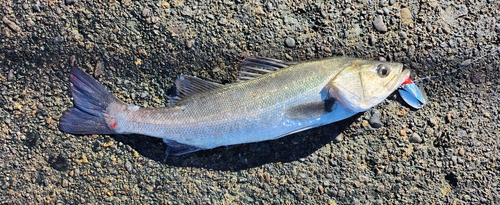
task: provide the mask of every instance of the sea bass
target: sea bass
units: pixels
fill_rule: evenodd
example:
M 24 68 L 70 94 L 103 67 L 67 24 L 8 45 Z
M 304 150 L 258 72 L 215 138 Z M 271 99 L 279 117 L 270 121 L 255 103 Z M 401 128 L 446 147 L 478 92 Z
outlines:
M 115 97 L 101 84 L 88 74 L 76 67 L 71 68 L 70 87 L 75 105 L 64 112 L 61 118 L 59 127 L 61 131 L 74 134 L 138 134 L 161 138 L 169 145 L 168 154 L 178 155 L 223 146 L 271 140 L 305 130 L 345 119 L 361 112 L 365 111 L 383 101 L 409 78 L 410 70 L 403 70 L 403 64 L 397 63 L 374 61 L 343 57 L 335 57 L 299 63 L 291 63 L 269 58 L 252 58 L 248 57 L 241 61 L 240 82 L 224 85 L 207 81 L 191 76 L 182 76 L 175 81 L 176 96 L 169 99 L 169 106 L 160 108 L 145 108 L 127 104 Z

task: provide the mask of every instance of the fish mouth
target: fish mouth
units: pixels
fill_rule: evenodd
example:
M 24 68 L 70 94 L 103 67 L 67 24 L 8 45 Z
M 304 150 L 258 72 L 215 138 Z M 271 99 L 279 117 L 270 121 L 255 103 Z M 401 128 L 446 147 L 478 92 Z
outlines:
M 400 74 L 395 76 L 386 87 L 388 91 L 392 92 L 391 93 L 401 86 L 404 82 L 404 81 L 410 77 L 411 71 L 410 69 L 403 69 Z

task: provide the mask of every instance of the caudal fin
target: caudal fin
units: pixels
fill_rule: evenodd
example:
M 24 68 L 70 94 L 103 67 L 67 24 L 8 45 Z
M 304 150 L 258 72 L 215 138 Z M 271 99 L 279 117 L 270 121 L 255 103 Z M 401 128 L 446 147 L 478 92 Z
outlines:
M 114 103 L 119 101 L 101 84 L 98 81 L 88 74 L 76 67 L 71 67 L 70 84 L 70 88 L 73 97 L 74 103 L 73 107 L 65 111 L 60 119 L 59 128 L 61 131 L 75 134 L 113 134 L 116 132 L 108 126 L 106 120 L 106 110 L 109 104 Z

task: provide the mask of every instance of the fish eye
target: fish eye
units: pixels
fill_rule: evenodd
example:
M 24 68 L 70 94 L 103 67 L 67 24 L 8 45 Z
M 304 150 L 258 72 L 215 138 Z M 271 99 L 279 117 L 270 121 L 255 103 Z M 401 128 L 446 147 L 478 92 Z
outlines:
M 387 67 L 387 66 L 383 64 L 379 64 L 377 67 L 377 72 L 380 77 L 384 77 L 389 76 L 387 75 L 391 72 L 390 71 Z

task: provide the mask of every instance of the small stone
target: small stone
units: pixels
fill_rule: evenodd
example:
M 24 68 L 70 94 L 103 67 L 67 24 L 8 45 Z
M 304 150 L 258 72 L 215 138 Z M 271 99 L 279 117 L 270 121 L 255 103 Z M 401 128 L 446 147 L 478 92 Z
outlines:
M 345 191 L 344 190 L 340 190 L 337 192 L 337 196 L 340 197 L 345 197 Z
M 437 119 L 433 118 L 429 118 L 431 119 L 428 119 L 428 125 L 431 127 L 435 127 L 438 123 Z
M 104 70 L 104 65 L 103 61 L 99 61 L 101 60 L 97 61 L 96 66 L 95 64 L 94 75 L 95 78 L 99 78 L 99 76 L 101 76 Z
M 191 17 L 192 16 L 194 15 L 194 11 L 190 8 L 192 7 L 186 6 L 182 9 L 181 13 L 182 15 Z
M 458 155 L 464 156 L 465 152 L 465 150 L 462 146 L 462 148 L 460 148 L 458 153 L 460 154 Z
M 304 199 L 304 194 L 301 192 L 299 192 L 297 196 L 297 198 L 300 202 L 301 201 Z
M 350 203 L 353 205 L 360 205 L 361 204 L 359 200 L 355 198 L 354 198 L 352 202 Z
M 379 110 L 373 109 L 371 114 L 372 114 L 369 120 L 369 124 L 370 122 L 371 127 L 375 128 L 379 128 L 383 126 L 383 124 L 380 119 L 381 114 Z
M 157 16 L 153 16 L 151 19 L 151 23 L 155 24 L 159 22 L 160 20 L 161 19 Z
M 49 187 L 50 183 L 47 179 L 43 179 L 42 182 L 43 185 L 47 187 L 48 185 Z
M 59 44 L 64 42 L 64 37 L 62 36 L 56 36 L 53 40 L 53 41 L 55 44 Z
M 125 163 L 125 167 L 128 172 L 132 172 L 133 171 L 133 167 L 130 161 L 127 160 Z
M 286 37 L 285 44 L 286 46 L 290 48 L 294 48 L 296 44 L 295 39 L 290 37 L 288 37 L 287 39 Z
M 416 133 L 413 133 L 409 139 L 410 142 L 413 143 L 421 143 L 422 141 L 421 137 Z
M 142 17 L 149 17 L 151 13 L 151 10 L 147 8 L 144 8 L 141 13 Z
M 369 41 L 370 45 L 375 45 L 377 41 L 377 39 L 375 35 L 371 34 L 369 36 Z
M 223 17 L 219 20 L 219 24 L 223 26 L 227 24 L 227 19 L 224 17 Z
M 402 39 L 407 39 L 408 36 L 406 32 L 402 31 L 401 30 L 399 34 Z
M 380 31 L 381 32 L 387 32 L 387 27 L 384 22 L 382 16 L 378 15 L 380 16 L 376 16 L 373 22 L 373 24 L 376 30 Z
M 345 136 L 341 133 L 340 133 L 334 138 L 334 142 L 337 143 L 343 141 L 344 137 Z
M 9 72 L 7 76 L 7 81 L 11 81 L 15 78 L 14 77 L 13 69 L 12 69 L 10 70 L 9 71 Z
M 63 179 L 61 183 L 62 188 L 63 187 L 67 187 L 69 183 L 67 179 Z
M 65 0 L 65 4 L 68 5 L 72 5 L 78 2 L 76 1 L 78 0 Z
M 485 76 L 486 76 L 484 72 L 480 71 L 476 72 L 474 72 L 471 76 L 471 81 L 475 84 L 480 84 L 484 82 L 485 80 Z
M 484 113 L 483 111 L 484 117 L 491 119 L 491 115 L 486 111 Z
M 368 127 L 369 123 L 367 120 L 363 120 L 361 123 L 362 127 L 364 128 Z
M 33 6 L 32 8 L 34 12 L 40 12 L 41 10 L 40 4 L 38 3 L 34 5 Z
M 459 130 L 456 132 L 456 136 L 460 138 L 467 138 L 467 132 L 464 130 Z
M 446 116 L 446 120 L 449 124 L 452 120 L 452 115 L 451 114 L 447 114 Z
M 3 22 L 12 30 L 16 32 L 20 32 L 21 30 L 21 29 L 15 22 L 11 21 L 10 21 L 5 15 L 2 19 Z
M 186 47 L 187 49 L 191 49 L 193 46 L 195 42 L 195 40 L 188 40 L 186 43 Z

